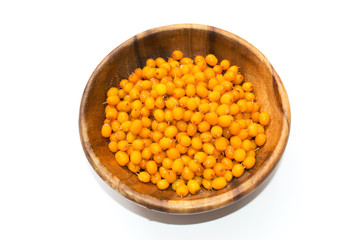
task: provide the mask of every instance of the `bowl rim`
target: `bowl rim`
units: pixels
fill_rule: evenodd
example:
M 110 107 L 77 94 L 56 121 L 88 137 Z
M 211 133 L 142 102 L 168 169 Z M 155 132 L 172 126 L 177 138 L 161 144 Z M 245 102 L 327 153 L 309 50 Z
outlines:
M 241 199 L 256 189 L 270 174 L 274 170 L 281 158 L 287 144 L 290 130 L 291 118 L 289 100 L 284 85 L 275 70 L 265 56 L 256 48 L 251 44 L 242 38 L 234 34 L 219 28 L 200 24 L 175 24 L 155 28 L 147 30 L 132 37 L 115 48 L 102 60 L 93 72 L 88 81 L 83 92 L 80 106 L 79 119 L 79 130 L 82 146 L 85 154 L 89 162 L 97 174 L 109 185 L 118 192 L 130 200 L 140 205 L 148 208 L 154 210 L 171 213 L 187 214 L 204 212 L 221 208 Z M 272 74 L 273 80 L 279 90 L 279 93 L 283 108 L 285 121 L 283 121 L 282 132 L 279 141 L 280 142 L 273 151 L 274 152 L 252 176 L 251 178 L 247 180 L 237 187 L 223 193 L 210 197 L 211 201 L 203 201 L 202 198 L 189 201 L 185 199 L 169 200 L 160 199 L 139 193 L 120 181 L 117 177 L 113 175 L 101 164 L 100 160 L 96 155 L 88 142 L 89 138 L 86 132 L 84 116 L 88 92 L 98 73 L 102 70 L 104 65 L 123 48 L 129 45 L 136 39 L 140 39 L 150 35 L 170 30 L 179 30 L 182 29 L 193 29 L 211 31 L 236 41 L 248 49 L 268 67 Z M 238 189 L 241 185 L 241 191 Z

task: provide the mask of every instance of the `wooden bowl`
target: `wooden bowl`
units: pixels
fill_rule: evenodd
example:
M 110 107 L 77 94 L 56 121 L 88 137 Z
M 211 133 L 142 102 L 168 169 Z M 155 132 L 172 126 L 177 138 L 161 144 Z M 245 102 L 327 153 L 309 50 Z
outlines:
M 182 24 L 160 27 L 146 31 L 131 38 L 116 48 L 100 63 L 91 76 L 85 88 L 81 103 L 79 121 L 79 128 L 83 149 L 91 165 L 101 178 L 114 189 L 132 201 L 151 209 L 172 213 L 196 213 L 216 209 L 227 205 L 242 198 L 257 188 L 272 171 L 278 163 L 285 148 L 289 134 L 290 122 L 290 109 L 287 94 L 279 77 L 272 66 L 260 51 L 240 37 L 220 29 L 208 26 L 192 24 Z M 101 137 L 101 129 L 105 116 L 104 112 L 107 90 L 114 86 L 118 87 L 119 81 L 123 78 L 127 78 L 136 68 L 145 66 L 146 59 L 160 57 L 167 59 L 176 48 L 183 51 L 184 55 L 192 58 L 199 54 L 204 56 L 210 53 L 215 54 L 219 60 L 228 59 L 233 64 L 238 66 L 246 81 L 253 83 L 254 91 L 258 101 L 261 105 L 261 110 L 269 112 L 271 120 L 265 131 L 268 138 L 266 144 L 257 151 L 257 161 L 255 166 L 246 172 L 239 178 L 234 178 L 225 189 L 217 191 L 210 191 L 203 189 L 198 194 L 180 198 L 171 188 L 161 191 L 151 183 L 143 183 L 137 180 L 137 176 L 125 168 L 118 165 L 114 158 L 114 154 L 108 150 L 108 139 Z

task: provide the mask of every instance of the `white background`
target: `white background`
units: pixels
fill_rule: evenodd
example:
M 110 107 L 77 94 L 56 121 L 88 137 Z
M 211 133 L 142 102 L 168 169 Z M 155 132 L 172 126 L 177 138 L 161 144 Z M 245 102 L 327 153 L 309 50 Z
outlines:
M 1 140 L 0 163 L 0 239 L 221 239 L 359 239 L 360 207 L 359 187 L 360 179 L 360 158 L 358 153 L 360 138 L 359 122 L 360 14 L 356 1 L 263 1 L 205 1 L 148 1 L 144 3 L 136 1 L 0 1 L 0 102 L 1 106 L 0 131 Z M 133 204 L 103 183 L 90 166 L 82 150 L 78 129 L 78 113 L 83 90 L 93 70 L 111 50 L 134 35 L 148 29 L 176 23 L 200 23 L 224 29 L 244 38 L 258 48 L 270 61 L 280 76 L 287 90 L 291 106 L 291 132 L 287 147 L 278 168 L 267 183 L 243 202 L 214 212 L 190 216 L 174 216 L 150 211 Z

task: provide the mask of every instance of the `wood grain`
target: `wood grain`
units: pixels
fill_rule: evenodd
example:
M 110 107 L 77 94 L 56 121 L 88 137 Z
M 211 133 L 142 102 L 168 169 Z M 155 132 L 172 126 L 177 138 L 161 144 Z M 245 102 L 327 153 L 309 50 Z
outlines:
M 104 181 L 117 191 L 129 199 L 148 208 L 171 213 L 197 213 L 219 208 L 241 199 L 255 189 L 273 170 L 278 163 L 284 151 L 289 134 L 291 118 L 288 98 L 284 86 L 275 70 L 261 52 L 243 39 L 233 34 L 220 29 L 204 25 L 186 24 L 179 24 L 152 29 L 139 34 L 128 40 L 116 48 L 100 63 L 91 76 L 85 88 L 81 102 L 79 118 L 79 128 L 82 145 L 87 158 L 94 169 Z M 254 92 L 261 106 L 261 110 L 269 112 L 271 116 L 271 120 L 266 130 L 267 142 L 257 153 L 257 161 L 255 166 L 240 177 L 231 181 L 225 189 L 218 191 L 208 191 L 203 188 L 199 194 L 180 198 L 170 189 L 162 191 L 158 190 L 155 185 L 138 182 L 136 175 L 125 168 L 120 167 L 115 161 L 114 154 L 109 151 L 107 146 L 108 140 L 101 137 L 100 131 L 104 118 L 104 104 L 107 90 L 113 86 L 118 86 L 120 80 L 129 76 L 135 68 L 144 66 L 146 59 L 160 57 L 167 59 L 176 48 L 183 51 L 185 56 L 192 57 L 212 53 L 216 55 L 219 60 L 227 59 L 239 67 L 246 80 L 254 84 Z

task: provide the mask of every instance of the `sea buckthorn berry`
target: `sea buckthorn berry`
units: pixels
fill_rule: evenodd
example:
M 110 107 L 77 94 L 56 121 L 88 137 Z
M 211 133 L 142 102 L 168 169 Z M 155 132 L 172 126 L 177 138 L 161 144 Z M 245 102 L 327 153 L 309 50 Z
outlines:
M 204 117 L 205 121 L 206 121 L 211 125 L 216 125 L 218 122 L 218 115 L 214 112 L 208 112 L 210 113 L 206 113 Z M 210 106 L 211 108 L 211 105 Z
M 146 167 L 146 171 L 150 174 L 155 174 L 157 172 L 158 168 L 156 162 L 152 160 L 148 161 L 147 160 Z
M 223 131 L 222 127 L 217 126 L 213 126 L 211 129 L 211 135 L 215 138 L 221 137 L 221 136 L 223 132 Z
M 216 189 L 214 190 L 219 190 L 225 188 L 227 184 L 227 182 L 225 178 L 223 177 L 218 177 L 214 179 L 213 178 L 212 184 L 212 188 Z
M 234 103 L 230 105 L 229 108 L 229 114 L 231 115 L 235 115 L 239 113 L 240 111 L 240 107 L 235 103 Z
M 219 117 L 219 123 L 218 121 L 219 126 L 224 127 L 229 127 L 231 124 L 233 120 L 233 117 L 228 115 L 223 115 Z
M 188 147 L 186 147 L 180 144 L 176 144 L 176 147 L 175 148 L 180 152 L 178 153 L 183 154 L 187 153 L 188 149 Z
M 190 160 L 188 164 L 187 164 L 192 171 L 195 172 L 199 171 L 199 170 L 201 166 L 200 164 L 195 161 L 197 160 Z
M 112 128 L 111 127 L 109 124 L 104 124 L 102 127 L 101 133 L 103 137 L 108 138 L 109 138 L 112 132 Z
M 186 131 L 189 136 L 194 136 L 197 132 L 197 125 L 193 124 L 194 123 L 189 123 L 187 126 L 187 131 Z
M 132 147 L 133 145 L 134 150 L 142 150 L 144 147 L 144 141 L 141 139 L 137 139 L 132 142 Z
M 198 110 L 203 113 L 207 113 L 210 109 L 210 108 L 209 104 L 204 102 L 205 103 L 201 103 L 198 107 Z
M 183 53 L 179 50 L 174 50 L 172 54 L 172 58 L 175 60 L 179 60 L 183 58 Z
M 228 145 L 229 143 L 228 139 L 227 139 L 223 137 L 219 137 L 221 138 L 217 138 L 215 141 L 215 148 L 220 151 L 224 151 Z
M 179 120 L 178 121 L 182 119 L 185 111 L 183 108 L 179 107 L 175 107 L 172 111 L 173 116 L 175 120 Z
M 209 180 L 204 178 L 203 180 L 202 178 L 202 185 L 205 189 L 210 190 L 212 187 L 212 180 Z
M 164 150 L 168 149 L 170 148 L 172 144 L 172 140 L 169 138 L 164 138 L 160 139 L 159 143 L 163 151 Z
M 211 91 L 213 92 L 209 92 L 208 97 L 211 102 L 215 102 L 219 100 L 221 97 L 221 96 L 220 92 L 216 91 Z
M 173 94 L 174 97 L 179 99 L 180 98 L 184 96 L 185 96 L 185 89 L 181 88 L 175 88 Z
M 217 109 L 216 112 L 218 115 L 219 116 L 227 115 L 229 112 L 229 105 L 225 104 L 221 104 Z
M 185 181 L 182 179 L 176 179 L 175 182 L 172 183 L 171 187 L 175 192 L 179 186 L 184 185 L 185 185 Z
M 179 143 L 184 146 L 187 147 L 191 145 L 191 140 L 189 136 L 183 136 L 182 138 L 181 136 Z
M 203 114 L 199 112 L 195 112 L 192 116 L 191 118 L 191 122 L 195 124 L 199 124 L 202 120 L 204 116 Z
M 166 85 L 159 83 L 161 84 L 157 84 L 155 88 L 156 91 L 158 95 L 162 96 L 166 94 L 167 90 Z
M 118 143 L 116 142 L 111 141 L 108 145 L 108 147 L 111 152 L 116 153 L 118 150 Z
M 229 144 L 224 152 L 226 157 L 230 159 L 234 159 L 234 154 L 235 150 L 234 147 L 233 147 L 230 145 Z
M 154 112 L 154 119 L 155 117 L 156 121 L 161 122 L 163 122 L 165 118 L 164 113 L 164 111 L 160 109 L 156 109 Z
M 119 131 L 115 133 L 116 135 L 117 140 L 120 141 L 125 139 L 126 135 L 123 131 L 119 130 Z
M 237 66 L 233 65 L 230 67 L 229 68 L 227 71 L 228 72 L 232 72 L 236 74 L 236 72 L 237 74 L 239 70 Z
M 269 124 L 270 117 L 268 113 L 266 112 L 261 112 L 259 116 L 259 123 L 263 126 L 265 126 Z
M 258 133 L 258 124 L 256 123 L 251 123 L 248 127 L 248 133 L 250 137 L 256 137 Z
M 192 59 L 187 57 L 183 57 L 180 61 L 180 62 L 182 65 L 191 64 L 193 63 L 193 60 Z
M 221 74 L 223 70 L 220 65 L 215 65 L 213 68 L 214 72 L 217 74 Z
M 215 71 L 211 68 L 206 68 L 204 71 L 205 77 L 208 81 L 209 80 L 216 77 L 216 75 Z
M 251 150 L 247 152 L 247 157 L 255 157 L 256 155 L 255 151 L 253 150 Z
M 133 121 L 130 128 L 130 132 L 135 135 L 139 134 L 141 132 L 142 128 L 142 121 L 137 119 Z
M 158 189 L 163 190 L 167 189 L 169 186 L 169 182 L 168 182 L 164 179 L 160 179 L 162 180 L 158 181 L 156 185 L 157 185 Z
M 151 158 L 152 154 L 152 153 L 149 147 L 145 147 L 142 151 L 142 158 L 146 160 L 149 160 Z
M 232 135 L 236 135 L 240 132 L 241 128 L 240 124 L 237 122 L 232 122 L 232 123 L 229 128 L 229 130 Z
M 206 63 L 210 65 L 210 66 L 214 66 L 218 63 L 218 59 L 214 56 L 216 55 L 210 54 L 208 54 L 205 58 Z
M 151 175 L 151 181 L 153 184 L 157 184 L 157 182 L 161 180 L 161 176 L 159 172 L 154 173 L 156 174 Z
M 220 82 L 219 81 L 217 78 L 211 78 L 208 83 L 208 89 L 212 90 L 216 87 L 215 86 L 219 85 Z M 219 75 L 217 76 L 221 76 L 223 75 Z M 210 101 L 210 96 L 209 98 Z M 210 95 L 210 93 L 208 94 Z
M 178 129 L 174 126 L 173 125 L 168 127 L 165 130 L 164 135 L 169 138 L 174 138 L 178 132 Z
M 202 133 L 206 132 L 210 129 L 210 125 L 207 121 L 203 121 L 199 123 L 198 126 L 198 131 Z
M 203 56 L 199 55 L 195 56 L 194 61 L 196 65 L 198 62 L 205 62 L 205 58 Z
M 259 122 L 259 118 L 260 114 L 259 112 L 253 112 L 251 115 L 251 119 L 254 123 L 258 123 Z
M 163 97 L 157 97 L 155 101 L 155 105 L 157 109 L 158 108 L 160 110 L 164 108 L 165 107 L 165 103 L 163 99 Z
M 127 165 L 128 168 L 131 172 L 136 173 L 140 171 L 140 165 L 133 164 L 132 162 L 129 162 Z
M 129 157 L 125 152 L 119 151 L 117 153 L 116 151 L 115 158 L 116 160 L 120 166 L 125 166 L 127 165 L 129 161 Z
M 148 66 L 152 68 L 155 68 L 156 67 L 156 63 L 154 59 L 150 58 L 146 60 L 146 66 Z
M 246 92 L 251 92 L 253 90 L 253 86 L 252 83 L 248 82 L 244 82 L 242 86 L 242 89 Z
M 220 65 L 223 70 L 227 70 L 230 66 L 230 61 L 225 59 L 221 61 L 220 64 Z
M 212 141 L 213 139 L 213 138 L 210 132 L 205 132 L 201 134 L 200 137 L 200 138 L 203 143 L 207 143 Z
M 222 163 L 216 163 L 213 167 L 213 169 L 215 173 L 216 176 L 223 176 L 225 173 L 226 169 Z
M 265 144 L 266 140 L 266 135 L 262 133 L 258 134 L 255 138 L 255 142 L 257 146 L 263 146 Z
M 157 127 L 157 131 L 162 132 L 160 133 L 164 133 L 166 129 L 169 125 L 167 122 L 163 122 L 159 123 Z
M 109 95 L 111 96 L 107 97 L 107 100 L 106 100 L 108 104 L 114 106 L 120 102 L 120 99 L 118 95 Z
M 118 115 L 118 111 L 114 108 L 109 108 L 106 112 L 106 118 L 108 119 L 112 119 L 110 120 L 116 119 Z
M 232 81 L 236 80 L 236 73 L 232 72 L 233 71 L 229 71 L 225 73 L 224 76 L 225 80 L 228 81 L 232 82 Z
M 183 198 L 181 197 L 186 197 L 188 195 L 189 191 L 188 186 L 184 184 L 179 186 L 178 186 L 176 190 L 176 194 L 180 197 Z
M 244 78 L 242 74 L 238 74 L 237 73 L 236 78 L 233 82 L 234 84 L 238 85 L 242 83 Z
M 152 153 L 153 154 L 155 155 L 160 153 L 162 151 L 161 147 L 159 143 L 153 143 L 150 145 L 150 149 Z
M 138 164 L 136 165 L 140 164 L 141 160 L 142 160 L 142 156 L 140 152 L 141 151 L 133 151 L 130 156 L 130 161 L 134 164 Z
M 251 157 L 246 157 L 242 163 L 243 165 L 246 169 L 250 169 L 254 166 L 256 161 L 255 158 L 250 156 Z
M 204 98 L 206 98 L 208 96 L 209 92 L 206 87 L 202 86 L 199 86 L 199 84 L 196 88 L 196 94 L 201 97 Z
M 225 81 L 221 82 L 221 85 L 224 87 L 225 91 L 229 91 L 228 95 L 229 94 L 231 94 L 232 98 L 232 100 L 236 98 L 235 97 L 233 93 L 231 91 L 233 88 L 233 84 L 232 82 L 225 79 Z
M 196 89 L 194 84 L 188 84 L 186 87 L 186 91 L 185 89 L 186 94 L 188 97 L 192 97 L 195 96 L 196 92 Z
M 193 171 L 187 166 L 186 165 L 183 169 L 182 173 L 181 174 L 181 175 L 183 179 L 188 181 L 194 178 L 195 175 Z
M 249 139 L 245 139 L 242 143 L 242 148 L 246 151 L 250 151 L 252 149 L 252 145 L 250 140 Z
M 238 149 L 236 149 L 234 153 L 234 158 L 237 162 L 241 162 L 245 159 L 246 155 L 246 151 L 244 149 L 240 148 Z
M 226 171 L 225 172 L 224 177 L 228 183 L 229 182 L 232 180 L 233 176 L 232 172 L 228 170 Z
M 169 158 L 174 160 L 180 157 L 180 155 L 179 151 L 175 148 L 171 148 L 167 150 L 166 153 L 166 154 Z
M 201 163 L 203 163 L 208 156 L 205 152 L 197 152 L 194 156 L 194 160 L 196 160 L 196 162 Z
M 174 171 L 170 170 L 165 173 L 165 177 L 164 177 L 167 182 L 170 183 L 174 183 L 176 181 L 177 177 L 176 173 Z
M 191 179 L 192 180 L 189 180 L 187 184 L 189 191 L 191 194 L 195 194 L 199 192 L 200 191 L 200 187 L 199 183 L 195 180 Z
M 145 102 L 145 107 L 151 110 L 155 108 L 155 100 L 151 97 L 150 97 L 146 99 Z
M 206 168 L 203 172 L 203 175 L 204 179 L 210 180 L 214 178 L 215 177 L 215 173 L 214 169 L 210 168 Z
M 241 148 L 242 144 L 242 141 L 240 137 L 238 136 L 233 136 L 230 138 L 230 142 L 231 146 L 235 148 L 236 149 Z
M 140 181 L 145 183 L 150 182 L 150 179 L 151 177 L 149 173 L 145 171 L 143 171 L 138 174 L 138 178 Z
M 119 89 L 115 87 L 110 88 L 107 92 L 107 95 L 108 97 L 114 95 L 118 95 L 119 93 Z
M 246 92 L 244 97 L 246 101 L 254 101 L 255 99 L 255 95 L 251 92 Z
M 155 62 L 157 67 L 160 67 L 165 63 L 167 62 L 161 57 L 159 57 L 155 59 Z
M 164 158 L 162 161 L 162 167 L 163 165 L 166 169 L 170 169 L 172 168 L 173 160 L 169 158 Z
M 202 175 L 202 171 L 200 176 L 195 176 L 194 179 L 199 185 L 200 187 L 202 183 L 202 181 L 203 178 L 201 177 Z
M 174 159 L 172 166 L 172 170 L 175 171 L 176 174 L 179 175 L 183 172 L 184 166 L 184 164 L 182 160 L 180 159 L 176 159 L 175 161 Z
M 213 144 L 209 143 L 204 143 L 202 148 L 205 153 L 210 154 L 214 154 L 215 148 Z
M 205 160 L 202 163 L 204 167 L 208 169 L 208 168 L 212 168 L 216 163 L 216 159 L 215 157 L 210 155 L 211 156 L 207 156 Z
M 224 157 L 225 158 L 221 159 L 221 164 L 224 166 L 226 170 L 231 170 L 234 164 L 232 160 L 228 158 Z
M 234 165 L 231 171 L 234 177 L 239 177 L 243 174 L 244 170 L 244 166 L 241 164 L 238 163 L 234 164 Z
M 128 150 L 130 146 L 128 142 L 126 140 L 122 140 L 118 142 L 118 150 L 123 151 L 124 151 L 124 152 Z

